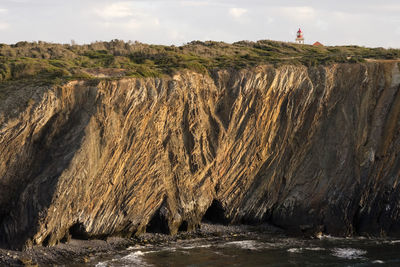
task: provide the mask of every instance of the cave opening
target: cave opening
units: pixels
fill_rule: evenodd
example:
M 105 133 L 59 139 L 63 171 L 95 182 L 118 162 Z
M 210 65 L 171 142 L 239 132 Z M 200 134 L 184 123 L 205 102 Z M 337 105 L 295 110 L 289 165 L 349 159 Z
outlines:
M 49 244 L 50 239 L 51 235 L 50 234 L 43 240 L 42 245 L 42 246 L 47 247 Z
M 149 233 L 155 233 L 170 234 L 170 231 L 167 218 L 161 210 L 161 208 L 158 210 L 157 210 L 149 222 L 146 227 L 146 232 Z
M 215 224 L 228 224 L 228 221 L 225 215 L 225 210 L 222 205 L 220 201 L 214 199 L 204 215 L 202 219 L 202 222 L 210 223 Z
M 185 219 L 181 224 L 178 229 L 179 232 L 183 232 L 188 231 L 188 223 Z
M 76 239 L 85 240 L 89 239 L 89 236 L 83 223 L 77 222 L 69 228 L 69 233 L 71 237 L 71 238 Z

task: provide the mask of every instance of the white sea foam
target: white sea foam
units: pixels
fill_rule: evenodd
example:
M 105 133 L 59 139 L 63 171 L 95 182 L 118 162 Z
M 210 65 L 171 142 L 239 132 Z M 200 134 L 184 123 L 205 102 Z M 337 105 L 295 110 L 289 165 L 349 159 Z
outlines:
M 363 255 L 367 254 L 367 251 L 362 250 L 358 249 L 350 248 L 334 248 L 332 251 L 332 255 L 333 255 L 340 258 L 349 259 L 358 259 L 363 258 Z
M 108 261 L 100 262 L 96 264 L 96 267 L 106 267 L 115 266 L 117 263 L 117 266 L 127 266 L 125 267 L 132 266 L 153 266 L 148 264 L 142 259 L 145 254 L 153 252 L 154 251 L 151 251 L 143 252 L 139 250 L 131 253 L 119 259 L 118 258 Z
M 129 254 L 121 259 L 121 262 L 127 266 L 152 266 L 144 262 L 143 257 L 144 255 L 151 252 L 152 251 L 147 252 L 143 252 L 139 250 Z
M 196 246 L 185 246 L 179 247 L 180 249 L 191 250 L 189 249 L 204 248 L 208 248 L 212 246 L 210 245 L 200 245 Z
M 233 246 L 238 247 L 244 249 L 255 250 L 259 249 L 259 244 L 258 246 L 257 241 L 251 240 L 245 240 L 241 241 L 236 241 L 228 242 L 223 245 L 228 246 Z
M 303 248 L 291 248 L 287 249 L 288 252 L 293 253 L 300 253 L 305 250 L 312 251 L 321 251 L 325 250 L 324 248 L 316 247 L 307 247 Z
M 302 252 L 302 248 L 291 248 L 287 250 L 288 252 L 293 253 L 301 253 Z
M 146 248 L 146 246 L 138 245 L 134 245 L 136 246 L 131 246 L 127 248 L 128 252 L 130 250 L 137 250 Z
M 309 247 L 305 248 L 305 250 L 314 251 L 321 251 L 326 250 L 324 248 L 316 247 Z
M 384 264 L 385 262 L 381 260 L 376 260 L 371 263 L 375 264 Z
M 164 251 L 174 252 L 178 249 L 176 247 L 165 247 L 160 250 Z
M 139 250 L 137 251 L 136 251 L 122 258 L 122 259 L 126 259 L 137 258 L 137 257 L 145 255 L 146 253 Z
M 400 240 L 385 240 L 383 241 L 378 242 L 377 240 L 376 244 L 399 244 L 400 242 Z

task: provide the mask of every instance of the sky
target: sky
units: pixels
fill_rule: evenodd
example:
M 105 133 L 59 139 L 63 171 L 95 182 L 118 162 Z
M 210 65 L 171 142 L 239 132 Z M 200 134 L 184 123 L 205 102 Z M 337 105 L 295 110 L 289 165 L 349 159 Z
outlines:
M 97 0 L 0 0 L 0 43 L 15 43 L 19 41 L 43 41 L 59 43 L 71 43 L 71 39 L 79 44 L 116 39 L 136 41 L 155 44 L 181 45 L 194 40 L 207 40 L 222 41 L 230 43 L 242 40 L 255 41 L 265 39 L 283 41 L 294 41 L 296 33 L 299 27 L 304 31 L 305 43 L 311 44 L 318 41 L 326 45 L 356 45 L 372 47 L 400 48 L 400 0 L 247 0 L 127 0 L 123 1 Z

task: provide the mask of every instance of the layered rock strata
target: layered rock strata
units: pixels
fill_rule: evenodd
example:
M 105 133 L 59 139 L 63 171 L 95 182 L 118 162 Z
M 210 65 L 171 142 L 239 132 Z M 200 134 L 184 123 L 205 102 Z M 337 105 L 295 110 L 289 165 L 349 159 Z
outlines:
M 52 245 L 70 238 L 99 238 L 112 235 L 129 236 L 147 231 L 171 234 L 195 229 L 203 219 L 228 224 L 268 222 L 295 232 L 320 231 L 335 235 L 369 234 L 378 235 L 395 235 L 400 233 L 400 72 L 397 62 L 383 63 L 375 62 L 362 64 L 340 64 L 324 67 L 285 66 L 277 68 L 266 66 L 242 71 L 226 70 L 207 75 L 184 71 L 171 77 L 90 82 L 74 81 L 62 86 L 18 86 L 9 90 L 7 96 L 0 100 L 0 242 L 3 247 L 19 248 L 38 244 Z

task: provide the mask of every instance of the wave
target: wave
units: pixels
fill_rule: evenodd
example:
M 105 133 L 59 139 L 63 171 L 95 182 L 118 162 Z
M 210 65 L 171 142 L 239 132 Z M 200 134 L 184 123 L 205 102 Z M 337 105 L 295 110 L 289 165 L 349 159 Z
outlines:
M 294 253 L 301 253 L 302 251 L 302 249 L 300 248 L 291 248 L 287 250 L 287 252 Z
M 187 246 L 183 246 L 177 247 L 180 249 L 188 250 L 193 249 L 203 248 L 207 248 L 211 247 L 210 243 L 209 245 L 201 245 Z
M 244 240 L 242 241 L 234 241 L 225 243 L 224 246 L 233 246 L 241 248 L 241 249 L 256 250 L 260 249 L 260 243 L 254 240 Z
M 147 267 L 154 266 L 149 264 L 144 261 L 143 257 L 145 254 L 153 252 L 154 251 L 143 252 L 139 250 L 131 253 L 119 259 L 113 259 L 108 261 L 100 262 L 96 264 L 96 267 L 106 267 L 118 265 L 119 266 L 130 266 L 135 267 L 135 266 L 139 267 L 140 266 Z
M 287 249 L 287 252 L 294 253 L 301 253 L 301 252 L 306 250 L 307 251 L 322 251 L 326 250 L 326 249 L 319 247 L 306 247 L 304 248 L 291 248 Z
M 367 251 L 359 249 L 349 248 L 334 248 L 332 251 L 332 255 L 340 258 L 347 259 L 360 259 L 364 258 L 363 256 L 367 254 Z

